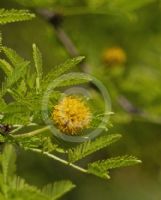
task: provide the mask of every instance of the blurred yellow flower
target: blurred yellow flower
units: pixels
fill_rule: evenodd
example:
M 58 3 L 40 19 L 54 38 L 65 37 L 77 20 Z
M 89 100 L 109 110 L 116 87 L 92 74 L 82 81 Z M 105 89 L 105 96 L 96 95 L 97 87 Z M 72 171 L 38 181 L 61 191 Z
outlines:
M 54 108 L 52 114 L 52 118 L 57 127 L 64 133 L 67 134 L 72 135 L 76 135 L 80 133 L 80 131 L 84 129 L 84 128 L 88 128 L 91 121 L 91 116 L 92 116 L 90 108 L 88 106 L 81 98 L 72 96 L 70 96 L 63 98 Z
M 122 48 L 118 47 L 113 47 L 111 48 L 105 49 L 105 51 L 103 53 L 103 61 L 107 64 L 112 66 L 116 65 L 120 65 L 125 63 L 127 59 L 126 53 L 125 52 Z

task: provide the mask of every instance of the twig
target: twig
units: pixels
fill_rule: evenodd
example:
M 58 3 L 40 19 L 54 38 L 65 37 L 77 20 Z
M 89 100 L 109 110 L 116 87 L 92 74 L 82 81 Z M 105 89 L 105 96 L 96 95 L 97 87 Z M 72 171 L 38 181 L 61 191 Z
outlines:
M 74 164 L 70 163 L 69 162 L 54 155 L 47 152 L 44 152 L 38 149 L 30 148 L 28 149 L 34 152 L 41 153 L 42 153 L 47 156 L 64 164 L 78 170 L 84 173 L 87 173 L 87 170 Z
M 62 21 L 62 17 L 63 17 L 61 14 L 48 11 L 49 10 L 42 9 L 44 10 L 37 10 L 38 13 L 42 16 L 49 22 L 53 25 L 55 32 L 57 36 L 57 37 L 61 43 L 65 48 L 68 53 L 71 57 L 75 57 L 80 55 L 79 51 L 78 50 L 74 44 L 71 39 L 68 35 L 60 25 Z M 87 73 L 89 72 L 90 67 L 87 63 L 83 62 L 84 63 L 80 63 L 82 70 L 83 71 Z
M 55 32 L 59 40 L 64 46 L 67 51 L 72 57 L 79 56 L 79 53 L 77 49 L 74 45 L 71 40 L 62 28 L 58 27 L 56 29 L 55 27 Z
M 45 127 L 39 129 L 26 133 L 14 135 L 12 135 L 12 137 L 17 138 L 22 138 L 31 137 L 43 132 L 44 132 L 50 129 L 50 127 L 49 126 L 45 126 Z
M 140 109 L 134 106 L 125 96 L 121 95 L 120 95 L 118 99 L 118 102 L 123 109 L 127 112 L 135 114 L 139 114 L 139 115 L 143 113 Z
M 134 106 L 126 97 L 121 95 L 120 97 L 119 95 L 118 102 L 126 112 L 127 112 L 134 115 L 135 116 L 141 117 L 142 118 L 150 122 L 158 124 L 161 124 L 161 119 L 160 117 L 152 116 L 150 116 L 152 115 Z

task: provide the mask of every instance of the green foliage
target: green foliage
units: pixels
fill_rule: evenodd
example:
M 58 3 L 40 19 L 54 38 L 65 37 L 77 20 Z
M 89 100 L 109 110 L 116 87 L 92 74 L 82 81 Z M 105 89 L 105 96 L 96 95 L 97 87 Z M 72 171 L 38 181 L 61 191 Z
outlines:
M 40 81 L 40 91 L 36 90 L 37 85 L 36 81 L 37 73 L 34 63 L 32 60 L 24 77 L 20 78 L 19 81 L 6 90 L 4 98 L 0 98 L 0 124 L 8 124 L 12 125 L 10 134 L 6 134 L 0 135 L 0 142 L 4 143 L 13 141 L 8 136 L 17 136 L 30 133 L 44 127 L 44 123 L 41 119 L 41 107 L 42 95 L 51 81 L 56 79 L 52 78 L 44 84 L 48 72 L 55 74 L 54 67 L 69 57 L 70 48 L 67 49 L 60 37 L 62 32 L 71 41 L 79 54 L 87 56 L 83 66 L 88 66 L 88 72 L 102 81 L 104 85 L 108 90 L 110 94 L 112 102 L 112 109 L 117 113 L 110 118 L 114 126 L 109 128 L 109 124 L 102 124 L 104 127 L 104 133 L 108 128 L 108 133 L 123 132 L 124 137 L 119 144 L 99 152 L 95 155 L 90 154 L 87 158 L 74 164 L 78 167 L 84 166 L 85 170 L 90 171 L 86 165 L 88 161 L 92 162 L 98 159 L 104 159 L 130 152 L 143 158 L 146 165 L 142 168 L 125 169 L 120 174 L 118 169 L 113 172 L 114 179 L 108 183 L 109 189 L 103 190 L 105 181 L 97 181 L 97 178 L 87 176 L 87 181 L 83 187 L 83 194 L 82 198 L 88 198 L 91 194 L 97 199 L 101 187 L 101 198 L 116 199 L 120 197 L 127 199 L 131 199 L 130 195 L 135 199 L 142 199 L 153 198 L 161 194 L 159 184 L 155 184 L 160 174 L 160 167 L 161 163 L 158 159 L 160 150 L 161 103 L 161 94 L 160 90 L 161 80 L 161 64 L 160 60 L 161 50 L 161 26 L 159 26 L 161 15 L 161 0 L 138 0 L 134 1 L 126 0 L 115 0 L 111 1 L 103 0 L 15 0 L 1 0 L 1 4 L 8 9 L 12 6 L 27 9 L 29 5 L 34 8 L 33 11 L 38 12 L 37 19 L 30 23 L 19 23 L 2 27 L 4 39 L 2 44 L 11 45 L 18 52 L 30 60 L 32 53 L 29 48 L 34 41 L 42 51 L 43 58 L 44 56 L 42 81 Z M 67 166 L 63 173 L 68 173 L 68 166 L 73 167 L 72 162 L 68 163 L 68 149 L 61 147 L 67 145 L 70 149 L 76 145 L 64 144 L 63 140 L 56 141 L 49 131 L 45 131 L 40 134 L 22 138 L 16 138 L 17 144 L 26 149 L 29 148 L 36 149 L 46 156 L 50 155 L 52 159 L 58 158 L 64 160 Z M 109 66 L 103 61 L 102 56 L 104 49 L 120 46 L 126 54 L 127 61 L 124 65 L 113 67 Z M 101 96 L 88 85 L 88 90 L 94 99 L 94 104 L 89 99 L 88 103 L 92 108 L 98 108 L 96 113 L 94 109 L 94 120 L 92 120 L 92 129 L 98 127 L 104 116 L 96 117 L 103 111 L 104 107 Z M 5 81 L 14 67 L 12 63 L 2 55 L 4 51 L 1 51 L 0 70 L 1 75 L 0 79 Z M 49 107 L 51 108 L 65 95 L 61 92 L 67 88 L 57 88 L 50 97 Z M 91 169 L 91 173 L 108 178 L 110 170 L 102 170 L 97 168 Z M 57 24 L 55 32 L 53 25 L 55 16 L 63 18 L 63 23 Z M 47 173 L 52 176 L 55 172 L 54 168 L 59 171 L 58 167 L 50 165 Z M 70 83 L 64 79 L 60 84 L 67 87 Z M 80 190 L 74 194 L 74 199 L 80 198 Z M 88 184 L 96 190 L 84 190 Z M 73 84 L 78 84 L 82 82 L 73 78 Z M 131 182 L 129 195 L 127 194 L 126 189 Z M 85 69 L 80 66 L 77 70 L 81 71 Z M 153 190 L 144 191 L 148 188 L 156 188 Z M 48 17 L 53 16 L 51 24 Z M 43 166 L 49 162 L 43 160 Z M 28 155 L 24 160 L 28 163 Z M 35 177 L 27 177 L 32 180 Z M 77 182 L 83 182 L 80 178 Z M 143 182 L 145 187 L 141 188 Z M 48 179 L 47 175 L 43 180 Z M 40 10 L 39 7 L 45 7 Z M 43 9 L 49 7 L 51 9 Z
M 4 24 L 9 23 L 21 21 L 30 20 L 35 17 L 35 15 L 30 13 L 28 10 L 20 10 L 12 9 L 10 10 L 0 9 L 0 24 Z
M 58 199 L 64 195 L 66 193 L 73 189 L 76 186 L 70 181 L 59 181 L 49 185 L 45 186 L 41 189 L 39 189 L 34 186 L 27 184 L 25 180 L 17 176 L 16 176 L 15 172 L 16 168 L 16 162 L 15 164 L 16 158 L 16 154 L 15 150 L 12 145 L 6 145 L 4 148 L 3 152 L 0 156 L 0 164 L 2 169 L 0 173 L 0 178 L 1 176 L 0 183 L 0 195 L 1 199 L 10 200 L 25 200 L 23 199 L 36 200 L 38 199 L 43 200 L 54 200 Z
M 42 102 L 43 96 L 51 82 L 55 81 L 55 87 L 49 99 L 48 106 L 48 112 L 51 113 L 54 106 L 63 94 L 62 87 L 66 87 L 74 85 L 83 84 L 92 80 L 82 73 L 77 77 L 75 73 L 65 74 L 84 60 L 83 56 L 70 59 L 54 68 L 46 75 L 43 72 L 43 64 L 42 55 L 35 43 L 32 47 L 33 60 L 34 62 L 25 60 L 17 52 L 10 48 L 6 47 L 1 47 L 2 51 L 7 59 L 0 59 L 0 67 L 6 76 L 2 85 L 0 93 L 1 98 L 0 103 L 0 111 L 1 115 L 0 122 L 2 125 L 2 129 L 6 124 L 13 125 L 7 134 L 2 132 L 0 140 L 3 143 L 11 143 L 19 146 L 24 149 L 43 154 L 66 165 L 85 173 L 89 174 L 93 174 L 102 178 L 109 178 L 109 169 L 136 164 L 140 162 L 137 158 L 124 156 L 125 157 L 118 157 L 105 160 L 100 160 L 93 163 L 88 163 L 88 168 L 82 168 L 80 165 L 72 164 L 110 145 L 120 139 L 121 135 L 119 134 L 103 135 L 92 141 L 88 141 L 71 148 L 67 148 L 59 141 L 58 141 L 51 135 L 49 127 L 45 123 L 42 114 Z M 23 199 L 27 198 L 33 200 L 37 199 L 50 200 L 54 200 L 59 198 L 64 194 L 74 188 L 74 185 L 69 181 L 62 181 L 47 185 L 42 190 L 29 185 L 22 179 L 15 175 L 15 151 L 11 145 L 7 145 L 2 155 L 2 174 L 3 180 L 1 184 L 1 195 L 8 199 Z M 26 11 L 18 10 L 2 10 L 0 16 L 0 24 L 30 19 L 35 16 Z M 96 116 L 95 119 L 95 124 L 103 119 Z M 9 97 L 11 101 L 7 101 L 5 97 Z M 106 125 L 101 129 L 105 130 Z M 64 159 L 67 155 L 68 159 Z M 26 132 L 23 130 L 29 130 Z M 57 156 L 61 154 L 62 156 Z
M 66 193 L 75 187 L 71 182 L 72 181 L 58 181 L 60 182 L 55 182 L 52 186 L 51 184 L 46 186 L 42 189 L 43 193 L 44 193 L 50 198 L 52 199 L 50 200 L 55 200 L 61 197 Z
M 112 135 L 107 135 L 99 137 L 100 138 L 95 139 L 95 141 L 89 141 L 79 145 L 76 147 L 71 149 L 70 148 L 68 152 L 69 162 L 75 162 L 95 152 L 115 142 L 120 139 L 121 135 L 119 134 L 110 134 Z
M 7 145 L 6 148 L 5 147 L 1 158 L 2 159 L 1 163 L 2 167 L 3 179 L 5 184 L 9 183 L 9 178 L 14 175 L 16 168 L 15 162 L 16 160 L 16 156 L 15 151 L 11 145 Z
M 89 173 L 94 174 L 103 178 L 110 178 L 108 170 L 109 171 L 111 169 L 122 167 L 124 167 L 134 165 L 140 163 L 141 163 L 141 161 L 137 159 L 137 158 L 133 156 L 129 156 L 125 155 L 126 156 L 120 156 L 112 158 L 105 160 L 97 161 L 89 164 L 88 167 L 88 171 Z
M 10 76 L 13 70 L 11 65 L 5 60 L 4 59 L 0 59 L 0 67 L 4 72 L 7 76 Z
M 33 72 L 30 62 L 25 60 L 13 50 L 7 47 L 2 47 L 3 51 L 7 58 L 8 58 L 9 62 L 3 59 L 0 60 L 0 66 L 1 68 L 7 76 L 3 84 L 2 83 L 2 88 L 0 92 L 1 98 L 7 94 L 11 95 L 15 101 L 11 102 L 2 109 L 2 112 L 5 114 L 2 120 L 1 119 L 2 123 L 14 125 L 15 124 L 25 125 L 31 123 L 31 117 L 34 112 L 33 120 L 41 120 L 42 116 L 41 117 L 42 98 L 43 94 L 46 90 L 49 84 L 49 83 L 75 66 L 82 61 L 84 57 L 74 58 L 65 62 L 64 64 L 57 67 L 51 72 L 47 75 L 43 77 L 42 66 L 42 58 L 40 50 L 33 43 L 33 57 L 35 66 L 35 70 Z M 78 84 L 78 80 L 71 77 L 67 80 L 65 79 L 59 83 L 58 83 L 57 87 L 68 86 L 75 84 Z M 59 98 L 58 91 L 57 91 L 51 95 L 51 106 L 53 106 L 52 99 Z M 13 116 L 13 113 L 16 113 L 16 116 Z M 23 114 L 25 110 L 26 115 Z M 83 81 L 79 80 L 79 83 Z
M 74 67 L 81 62 L 82 62 L 82 60 L 86 57 L 81 56 L 71 59 L 69 59 L 65 62 L 62 64 L 55 67 L 54 70 L 50 71 L 46 77 L 45 76 L 45 80 L 44 82 L 48 84 L 50 82 L 59 77 Z M 72 79 L 72 77 L 68 77 L 71 79 Z
M 41 52 L 35 44 L 33 44 L 33 52 L 34 68 L 31 67 L 31 62 L 25 60 L 12 49 L 5 47 L 2 48 L 4 53 L 10 62 L 3 59 L 0 60 L 0 64 L 1 68 L 7 76 L 3 85 L 1 93 L 1 96 L 10 95 L 13 100 L 7 104 L 1 98 L 1 111 L 3 115 L 0 123 L 16 126 L 12 131 L 10 137 L 2 138 L 5 142 L 9 141 L 13 143 L 19 144 L 22 148 L 41 153 L 72 167 L 86 173 L 92 173 L 100 177 L 107 178 L 108 174 L 105 175 L 105 170 L 101 170 L 108 164 L 104 161 L 98 161 L 102 167 L 100 171 L 98 168 L 94 171 L 96 164 L 89 164 L 88 170 L 70 163 L 73 163 L 101 149 L 106 147 L 120 139 L 121 135 L 117 134 L 105 135 L 98 138 L 93 141 L 88 141 L 73 148 L 67 150 L 51 136 L 49 129 L 44 123 L 41 113 L 42 105 L 42 97 L 48 86 L 54 80 L 56 80 L 56 88 L 49 99 L 49 107 L 50 113 L 53 106 L 61 95 L 59 88 L 69 86 L 75 84 L 85 83 L 91 79 L 80 73 L 78 78 L 73 72 L 69 75 L 65 73 L 81 62 L 85 57 L 79 57 L 68 60 L 64 63 L 55 68 L 46 75 L 43 75 L 42 58 Z M 59 187 L 64 187 L 63 191 L 67 191 L 73 187 L 71 184 L 62 182 L 59 186 L 59 183 L 52 187 L 50 184 L 44 191 L 50 191 L 51 194 L 55 194 L 57 197 L 61 196 Z M 115 167 L 128 166 L 129 164 L 127 157 L 122 157 L 123 163 L 125 164 L 120 164 L 121 161 L 114 162 Z M 55 152 L 67 153 L 68 157 L 68 161 L 56 156 Z M 32 130 L 26 133 L 22 132 L 25 127 L 32 128 Z M 133 162 L 130 164 L 135 164 L 139 161 L 133 158 Z M 40 124 L 44 127 L 39 128 Z M 36 128 L 33 130 L 32 126 Z
M 7 89 L 10 89 L 15 83 L 19 82 L 19 80 L 25 76 L 29 62 L 24 60 L 24 59 L 19 56 L 15 51 L 9 48 L 5 47 L 2 47 L 3 51 L 11 63 L 10 65 L 7 61 L 1 59 L 0 61 L 0 65 L 2 69 L 3 69 L 7 76 L 7 79 L 6 77 L 5 81 L 2 86 L 3 86 L 2 89 L 1 96 L 5 95 L 7 91 Z M 12 67 L 11 65 L 12 63 Z
M 39 94 L 41 79 L 42 81 L 42 56 L 40 50 L 35 46 L 37 45 L 33 44 L 33 57 L 35 65 L 37 75 L 36 80 L 36 89 Z
M 12 64 L 14 68 L 20 68 L 22 64 L 23 65 L 28 65 L 29 63 L 30 62 L 26 61 L 20 56 L 12 49 L 7 47 L 3 47 L 3 50 L 5 54 L 9 60 Z

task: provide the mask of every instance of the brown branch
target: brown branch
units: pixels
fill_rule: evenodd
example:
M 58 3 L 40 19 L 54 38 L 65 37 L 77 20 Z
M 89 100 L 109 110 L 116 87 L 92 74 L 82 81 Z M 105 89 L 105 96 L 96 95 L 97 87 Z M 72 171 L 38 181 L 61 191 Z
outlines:
M 50 12 L 50 11 L 43 9 L 45 10 L 37 10 L 37 12 L 53 25 L 55 32 L 57 37 L 61 43 L 65 48 L 68 53 L 71 57 L 75 57 L 80 55 L 79 51 L 78 50 L 68 35 L 61 26 L 61 24 L 63 20 L 63 15 L 59 13 Z M 83 62 L 80 65 L 83 71 L 87 73 L 89 72 L 90 67 L 87 63 Z
M 119 96 L 118 100 L 117 100 L 120 106 L 127 112 L 135 114 L 139 114 L 139 115 L 143 113 L 143 111 L 142 111 L 138 108 L 133 105 L 125 96 L 121 95 L 122 96 Z
M 74 56 L 79 56 L 79 53 L 77 49 L 74 45 L 71 40 L 62 28 L 58 27 L 56 29 L 55 27 L 55 32 L 57 36 L 57 37 L 62 44 L 65 48 L 66 50 L 69 54 L 69 55 L 73 57 L 73 56 L 76 57 Z

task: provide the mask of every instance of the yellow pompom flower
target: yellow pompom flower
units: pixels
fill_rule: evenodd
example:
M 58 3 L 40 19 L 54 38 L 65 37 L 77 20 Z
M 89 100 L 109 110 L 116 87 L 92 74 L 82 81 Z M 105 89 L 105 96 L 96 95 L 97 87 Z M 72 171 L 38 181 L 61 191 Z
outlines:
M 112 66 L 116 65 L 120 65 L 125 63 L 127 59 L 126 53 L 125 52 L 122 48 L 118 47 L 111 47 L 113 48 L 105 49 L 105 51 L 103 53 L 103 61 L 107 64 Z
M 70 96 L 66 96 L 68 97 L 64 97 L 58 104 L 54 106 L 52 114 L 52 118 L 58 129 L 64 133 L 70 135 L 76 135 L 80 134 L 80 131 L 84 129 L 89 127 L 91 120 L 92 116 L 91 111 L 89 107 L 85 102 L 84 100 L 78 97 Z

